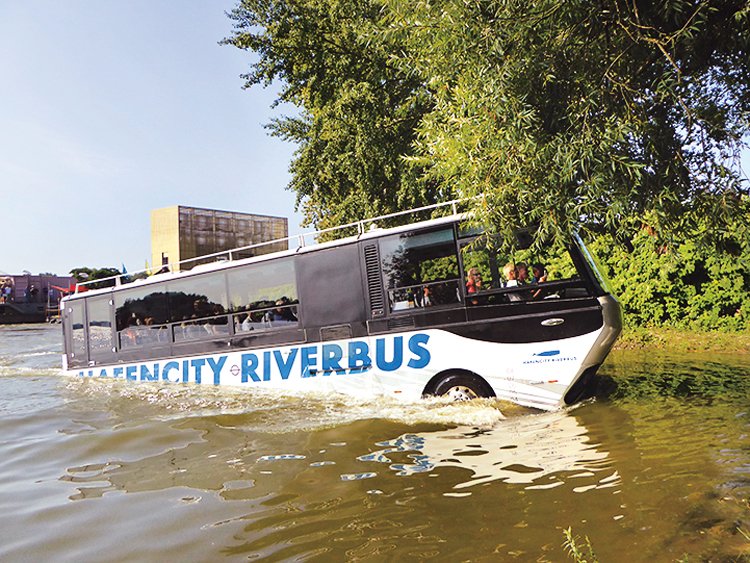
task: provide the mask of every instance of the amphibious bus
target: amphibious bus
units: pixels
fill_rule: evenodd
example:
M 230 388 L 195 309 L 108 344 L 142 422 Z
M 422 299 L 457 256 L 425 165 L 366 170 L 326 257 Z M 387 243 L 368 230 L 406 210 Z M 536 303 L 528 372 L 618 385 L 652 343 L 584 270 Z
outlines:
M 187 383 L 265 388 L 301 392 L 341 393 L 367 397 L 388 395 L 409 401 L 436 394 L 459 399 L 491 397 L 550 411 L 581 400 L 595 382 L 594 376 L 621 330 L 621 312 L 593 258 L 579 238 L 574 236 L 565 250 L 550 262 L 550 272 L 535 280 L 520 270 L 531 270 L 514 255 L 501 255 L 498 237 L 472 228 L 455 201 L 350 224 L 334 230 L 346 236 L 322 242 L 334 229 L 286 239 L 290 250 L 237 259 L 239 249 L 246 255 L 250 246 L 212 256 L 215 261 L 126 283 L 122 278 L 111 279 L 111 287 L 95 288 L 83 284 L 63 301 L 64 372 L 81 377 L 118 378 L 131 382 Z M 410 214 L 434 214 L 447 207 L 448 215 L 385 228 L 377 225 L 407 219 Z M 316 236 L 312 245 L 305 237 Z

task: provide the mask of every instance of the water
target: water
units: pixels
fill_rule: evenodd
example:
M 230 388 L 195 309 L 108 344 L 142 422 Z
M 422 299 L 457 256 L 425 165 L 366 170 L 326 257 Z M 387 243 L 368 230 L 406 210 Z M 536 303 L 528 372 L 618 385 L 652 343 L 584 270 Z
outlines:
M 59 376 L 59 326 L 0 327 L 0 561 L 59 561 L 248 560 L 391 561 L 403 559 L 449 561 L 570 561 L 563 543 L 569 527 L 582 546 L 586 535 L 600 561 L 750 560 L 750 506 L 750 358 L 644 356 L 632 353 L 613 354 L 603 368 L 600 397 L 566 412 L 541 413 L 490 401 L 455 404 L 435 400 L 413 404 L 227 391 L 186 386 L 131 385 L 118 381 L 81 380 Z

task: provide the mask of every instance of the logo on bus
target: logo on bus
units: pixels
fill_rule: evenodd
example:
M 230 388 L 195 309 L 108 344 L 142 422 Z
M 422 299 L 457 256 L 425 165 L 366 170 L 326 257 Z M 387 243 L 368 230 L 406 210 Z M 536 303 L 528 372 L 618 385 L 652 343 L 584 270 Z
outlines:
M 532 359 L 530 359 L 523 361 L 523 365 L 530 364 L 538 364 L 556 362 L 576 361 L 578 359 L 574 356 L 564 356 L 560 357 L 562 351 L 558 350 L 548 350 L 532 354 Z

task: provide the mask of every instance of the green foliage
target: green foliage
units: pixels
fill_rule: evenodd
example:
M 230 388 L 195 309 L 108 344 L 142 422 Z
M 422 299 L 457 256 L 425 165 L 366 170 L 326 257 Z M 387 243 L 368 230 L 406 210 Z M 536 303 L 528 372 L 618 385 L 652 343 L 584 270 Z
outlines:
M 70 270 L 70 274 L 75 278 L 77 282 L 91 282 L 92 281 L 120 275 L 122 273 L 115 268 L 99 268 L 79 267 Z M 86 284 L 88 288 L 92 289 L 111 286 L 115 285 L 114 280 L 107 280 L 109 281 L 91 284 L 91 283 Z
M 709 215 L 717 225 L 729 225 L 736 216 L 738 197 L 744 191 L 738 176 L 737 157 L 747 130 L 750 105 L 750 31 L 747 2 L 671 0 L 652 4 L 606 0 L 602 2 L 545 0 L 534 2 L 385 0 L 388 39 L 407 48 L 397 51 L 396 62 L 424 77 L 434 99 L 433 110 L 419 122 L 415 159 L 435 182 L 449 186 L 460 196 L 481 196 L 474 209 L 483 222 L 502 229 L 536 223 L 540 240 L 565 238 L 574 228 L 634 234 L 645 221 L 665 236 L 693 234 L 698 220 Z
M 662 326 L 708 330 L 738 331 L 750 329 L 750 239 L 739 227 L 735 235 L 719 235 L 712 245 L 700 245 L 690 241 L 669 245 L 661 244 L 650 230 L 643 228 L 627 246 L 608 236 L 600 236 L 589 247 L 598 256 L 623 307 L 625 323 L 631 326 Z
M 473 208 L 479 221 L 504 234 L 529 223 L 538 224 L 538 242 L 565 239 L 573 228 L 633 236 L 645 222 L 666 238 L 694 237 L 698 220 L 709 216 L 720 229 L 737 220 L 738 195 L 743 193 L 737 166 L 750 111 L 750 11 L 745 0 L 668 0 L 652 3 L 541 0 L 537 2 L 478 0 L 241 0 L 232 13 L 235 34 L 224 42 L 256 52 L 257 58 L 246 77 L 246 86 L 279 81 L 284 86 L 279 100 L 300 107 L 300 116 L 280 118 L 270 125 L 273 134 L 298 143 L 290 184 L 309 222 L 320 227 L 455 196 L 478 196 Z
M 378 0 L 242 0 L 229 16 L 234 20 L 235 34 L 224 42 L 254 52 L 259 56 L 245 77 L 247 87 L 279 80 L 283 86 L 279 101 L 294 103 L 300 110 L 299 116 L 281 117 L 269 125 L 272 134 L 296 143 L 298 148 L 291 166 L 292 178 L 289 188 L 293 190 L 309 224 L 324 228 L 420 205 L 438 199 L 438 192 L 416 184 L 419 168 L 400 157 L 412 154 L 417 125 L 430 102 L 419 78 L 393 65 L 391 56 L 393 45 L 382 40 L 378 26 L 381 4 Z

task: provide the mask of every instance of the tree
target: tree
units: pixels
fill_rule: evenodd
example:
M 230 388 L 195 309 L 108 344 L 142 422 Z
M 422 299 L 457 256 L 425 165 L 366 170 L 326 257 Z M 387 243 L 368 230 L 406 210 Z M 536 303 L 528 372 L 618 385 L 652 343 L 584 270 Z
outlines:
M 402 157 L 412 154 L 417 127 L 430 102 L 419 79 L 391 64 L 390 45 L 378 39 L 377 27 L 381 6 L 379 0 L 242 0 L 230 15 L 234 23 L 234 35 L 223 42 L 254 52 L 258 58 L 244 78 L 246 87 L 280 81 L 283 87 L 278 102 L 289 102 L 299 107 L 299 115 L 282 117 L 268 125 L 272 134 L 297 143 L 298 148 L 291 166 L 292 178 L 289 188 L 296 192 L 298 205 L 303 210 L 308 223 L 324 228 L 417 205 L 438 198 L 437 193 L 417 184 L 420 168 Z
M 456 0 L 243 0 L 232 13 L 236 34 L 225 42 L 254 51 L 259 58 L 246 78 L 247 87 L 280 79 L 284 86 L 280 99 L 301 107 L 301 117 L 282 118 L 271 124 L 272 133 L 298 143 L 291 185 L 310 222 L 322 227 L 367 215 L 457 196 L 472 198 L 477 219 L 503 232 L 527 224 L 539 225 L 537 243 L 567 237 L 572 228 L 613 233 L 627 240 L 645 226 L 660 236 L 682 238 L 706 233 L 700 218 L 711 217 L 709 233 L 730 229 L 734 222 L 750 220 L 750 202 L 737 168 L 750 113 L 750 6 L 745 0 L 588 1 Z
M 385 0 L 391 40 L 406 45 L 397 62 L 428 77 L 435 109 L 420 122 L 417 144 L 418 161 L 438 182 L 454 186 L 460 196 L 480 196 L 475 209 L 484 222 L 507 228 L 526 223 L 539 224 L 540 239 L 558 238 L 579 227 L 633 236 L 645 223 L 662 236 L 694 235 L 701 218 L 711 216 L 717 229 L 748 218 L 748 199 L 737 170 L 750 113 L 750 5 L 745 1 L 666 0 L 662 2 L 626 2 L 621 0 L 523 1 L 446 0 L 441 2 Z
M 78 267 L 70 270 L 70 274 L 75 278 L 77 282 L 89 282 L 121 275 L 121 272 L 115 268 L 100 268 Z M 107 287 L 115 285 L 115 279 L 111 279 L 104 282 L 94 283 L 88 283 L 86 287 L 90 289 L 94 289 L 103 287 Z

